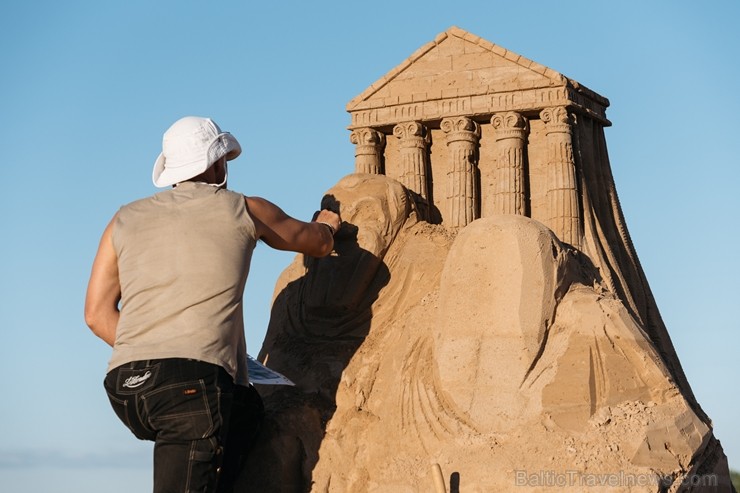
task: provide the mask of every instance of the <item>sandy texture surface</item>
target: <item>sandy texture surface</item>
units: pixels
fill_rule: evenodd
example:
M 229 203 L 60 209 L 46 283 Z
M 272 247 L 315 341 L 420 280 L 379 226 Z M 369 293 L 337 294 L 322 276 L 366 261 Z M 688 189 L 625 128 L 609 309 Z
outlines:
M 322 259 L 295 258 L 276 285 L 273 317 L 259 358 L 297 383 L 295 388 L 262 388 L 269 418 L 242 477 L 243 491 L 386 492 L 436 492 L 432 464 L 440 464 L 446 490 L 452 492 L 546 491 L 730 491 L 726 459 L 706 417 L 694 401 L 664 328 L 660 322 L 645 283 L 632 290 L 628 276 L 613 263 L 605 277 L 605 261 L 618 249 L 610 247 L 596 257 L 564 245 L 543 224 L 521 215 L 493 215 L 455 231 L 419 220 L 404 187 L 386 176 L 357 174 L 346 177 L 327 193 L 326 201 L 340 208 L 346 224 L 338 237 L 336 255 Z M 642 275 L 638 265 L 632 263 L 632 277 Z M 716 481 L 720 489 L 703 487 Z M 591 249 L 599 237 L 590 237 Z

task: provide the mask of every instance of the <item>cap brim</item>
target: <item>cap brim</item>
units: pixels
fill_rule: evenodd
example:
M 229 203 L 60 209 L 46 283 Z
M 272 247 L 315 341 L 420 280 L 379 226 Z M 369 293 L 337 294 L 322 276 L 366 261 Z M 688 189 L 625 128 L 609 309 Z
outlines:
M 170 186 L 192 178 L 201 174 L 209 167 L 204 160 L 200 160 L 173 168 L 166 167 L 166 158 L 161 152 L 155 162 L 152 174 L 152 180 L 154 185 L 160 188 Z
M 160 153 L 155 161 L 152 173 L 152 180 L 154 185 L 160 188 L 170 186 L 197 176 L 204 172 L 216 161 L 225 155 L 228 162 L 235 159 L 241 154 L 242 150 L 238 141 L 229 132 L 223 132 L 216 137 L 210 145 L 204 159 L 176 167 L 166 167 L 166 158 L 163 153 Z
M 155 161 L 152 173 L 152 178 L 153 184 L 157 187 L 161 187 L 168 186 L 165 184 L 160 184 L 165 180 L 162 180 L 162 175 L 165 170 L 164 166 L 165 160 L 164 154 L 160 153 Z
M 241 154 L 242 150 L 240 145 L 234 136 L 227 132 L 221 132 L 214 140 L 209 147 L 208 154 L 209 165 L 221 158 L 221 157 L 226 156 L 227 162 L 237 158 Z

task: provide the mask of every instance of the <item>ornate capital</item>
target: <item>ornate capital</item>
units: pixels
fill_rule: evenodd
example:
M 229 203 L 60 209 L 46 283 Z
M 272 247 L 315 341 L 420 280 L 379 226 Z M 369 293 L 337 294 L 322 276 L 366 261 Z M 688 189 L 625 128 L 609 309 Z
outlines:
M 441 128 L 447 135 L 447 140 L 448 144 L 458 141 L 466 141 L 477 145 L 478 140 L 480 137 L 480 126 L 469 117 L 460 117 L 446 118 L 441 121 Z
M 400 139 L 405 139 L 416 136 L 417 137 L 422 137 L 425 133 L 425 128 L 420 122 L 412 121 L 410 122 L 400 123 L 395 126 L 393 130 L 393 134 Z
M 412 121 L 398 124 L 393 128 L 393 133 L 400 141 L 401 148 L 416 148 L 425 149 L 428 143 L 428 134 L 424 125 L 419 122 Z
M 524 130 L 526 126 L 526 121 L 522 115 L 516 112 L 508 112 L 504 113 L 499 113 L 492 116 L 491 121 L 492 126 L 498 131 L 503 130 Z
M 522 115 L 516 112 L 507 112 L 493 115 L 491 119 L 491 124 L 495 130 L 496 140 L 499 141 L 513 138 L 523 140 L 525 136 L 526 128 L 526 121 Z
M 366 127 L 356 129 L 350 133 L 350 140 L 355 146 L 355 172 L 360 173 L 367 173 L 378 174 L 382 173 L 382 167 L 383 149 L 385 142 L 385 138 L 384 134 L 372 128 Z
M 548 127 L 553 126 L 558 126 L 563 125 L 568 126 L 573 123 L 573 119 L 567 110 L 567 108 L 562 106 L 556 107 L 544 108 L 540 113 L 540 118 Z
M 479 133 L 479 125 L 468 117 L 460 116 L 462 117 L 444 118 L 441 122 L 441 128 L 445 133 L 466 131 L 471 132 Z
M 352 144 L 363 146 L 381 146 L 385 143 L 385 138 L 383 134 L 371 128 L 360 128 L 351 132 L 350 136 L 350 140 Z

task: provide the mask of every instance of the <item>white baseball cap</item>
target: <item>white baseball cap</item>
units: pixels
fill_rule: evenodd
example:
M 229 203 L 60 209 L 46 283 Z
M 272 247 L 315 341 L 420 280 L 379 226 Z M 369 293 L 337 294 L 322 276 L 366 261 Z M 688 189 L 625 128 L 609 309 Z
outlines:
M 152 179 L 155 186 L 160 187 L 166 187 L 189 179 L 199 175 L 207 170 L 213 163 L 226 156 L 227 160 L 232 160 L 239 156 L 241 152 L 240 144 L 230 133 L 221 131 L 217 124 L 209 118 L 189 116 L 177 121 L 164 133 L 162 147 L 162 151 L 156 159 L 152 174 Z

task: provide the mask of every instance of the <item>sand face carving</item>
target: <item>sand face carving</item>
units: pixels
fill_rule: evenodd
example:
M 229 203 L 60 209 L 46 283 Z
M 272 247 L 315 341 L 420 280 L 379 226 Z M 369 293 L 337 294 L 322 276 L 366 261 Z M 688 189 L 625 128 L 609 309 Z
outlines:
M 297 383 L 296 388 L 264 388 L 268 421 L 241 478 L 243 491 L 386 492 L 436 492 L 431 464 L 440 464 L 447 492 L 546 491 L 731 491 L 726 458 L 684 375 L 629 238 L 614 187 L 603 131 L 607 100 L 574 81 L 454 27 L 424 47 L 349 104 L 357 169 L 326 193 L 325 204 L 339 209 L 347 223 L 338 235 L 335 255 L 322 259 L 296 259 L 278 281 L 270 326 L 259 358 Z

